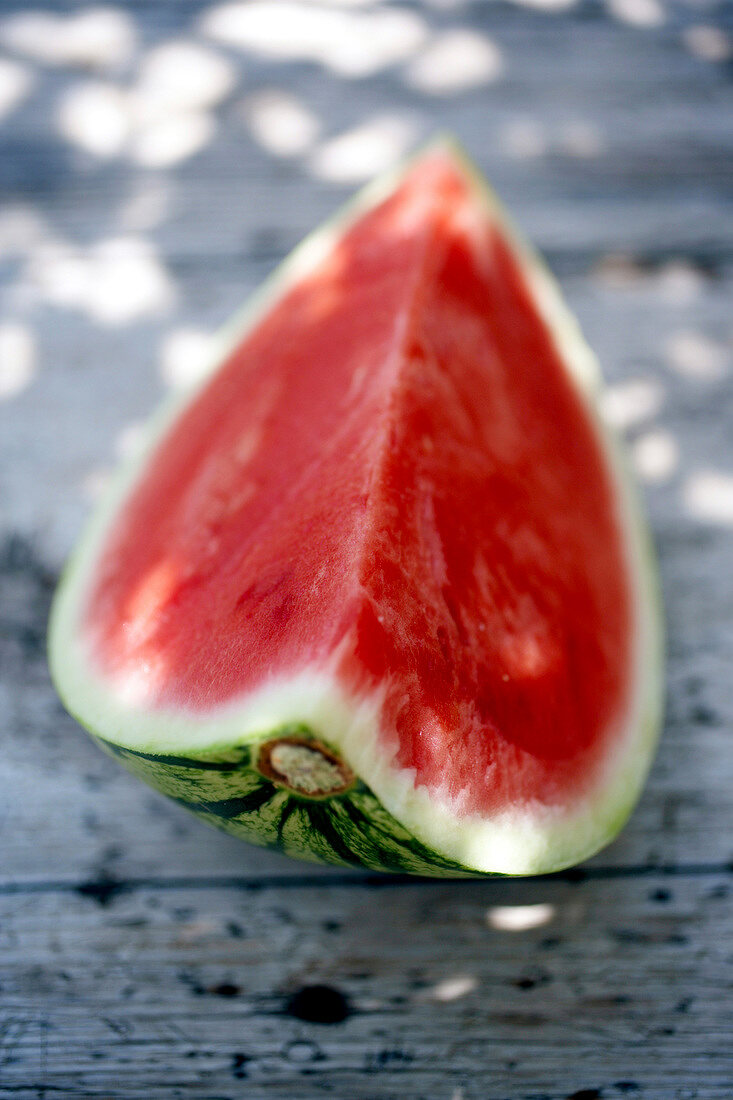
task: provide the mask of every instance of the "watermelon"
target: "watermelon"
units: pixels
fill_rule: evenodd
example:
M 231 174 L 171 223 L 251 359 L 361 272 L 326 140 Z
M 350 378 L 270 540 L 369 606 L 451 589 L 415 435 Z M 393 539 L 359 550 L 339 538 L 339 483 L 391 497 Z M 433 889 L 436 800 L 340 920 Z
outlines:
M 297 857 L 334 864 L 442 876 L 548 873 L 586 858 L 613 838 L 631 811 L 650 765 L 660 724 L 662 675 L 660 614 L 650 540 L 619 450 L 596 413 L 601 380 L 594 359 L 548 274 L 513 230 L 487 186 L 451 142 L 440 141 L 367 189 L 340 216 L 301 245 L 228 331 L 204 383 L 155 418 L 140 454 L 125 468 L 90 524 L 62 579 L 52 613 L 49 653 L 54 680 L 69 711 L 130 770 L 217 828 Z

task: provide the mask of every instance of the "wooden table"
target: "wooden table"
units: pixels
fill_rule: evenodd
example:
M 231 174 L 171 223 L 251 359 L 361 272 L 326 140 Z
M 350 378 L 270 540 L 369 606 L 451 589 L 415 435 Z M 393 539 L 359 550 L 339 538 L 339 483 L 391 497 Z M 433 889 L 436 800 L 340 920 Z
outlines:
M 255 11 L 156 0 L 116 5 L 113 15 L 84 16 L 80 6 L 45 0 L 46 24 L 30 24 L 22 2 L 0 8 L 0 534 L 0 712 L 2 719 L 0 837 L 0 1097 L 346 1098 L 728 1100 L 733 1096 L 731 825 L 733 818 L 733 316 L 733 103 L 729 84 L 732 4 L 651 0 L 318 6 L 261 4 Z M 49 684 L 43 645 L 50 594 L 92 496 L 166 385 L 193 371 L 206 338 L 284 253 L 363 177 L 436 127 L 456 131 L 548 258 L 604 364 L 610 384 L 608 412 L 630 439 L 658 542 L 669 627 L 668 717 L 661 751 L 642 802 L 620 840 L 581 869 L 545 880 L 433 883 L 312 869 L 247 847 L 210 830 L 138 783 L 100 753 L 64 712 Z M 183 39 L 199 53 L 152 52 Z

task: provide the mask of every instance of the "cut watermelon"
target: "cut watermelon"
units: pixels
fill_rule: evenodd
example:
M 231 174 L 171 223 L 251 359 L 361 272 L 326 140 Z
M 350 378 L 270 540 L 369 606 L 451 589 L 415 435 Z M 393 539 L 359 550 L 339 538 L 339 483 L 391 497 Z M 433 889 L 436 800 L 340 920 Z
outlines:
M 511 229 L 490 192 L 449 143 L 438 143 L 360 196 L 339 219 L 299 248 L 229 334 L 213 376 L 154 424 L 145 452 L 125 472 L 95 518 L 62 580 L 51 620 L 51 665 L 56 684 L 70 711 L 132 771 L 225 831 L 303 858 L 426 874 L 533 873 L 556 870 L 589 856 L 613 837 L 631 810 L 648 771 L 661 719 L 661 631 L 651 548 L 622 462 L 594 410 L 599 381 L 595 363 L 551 280 Z

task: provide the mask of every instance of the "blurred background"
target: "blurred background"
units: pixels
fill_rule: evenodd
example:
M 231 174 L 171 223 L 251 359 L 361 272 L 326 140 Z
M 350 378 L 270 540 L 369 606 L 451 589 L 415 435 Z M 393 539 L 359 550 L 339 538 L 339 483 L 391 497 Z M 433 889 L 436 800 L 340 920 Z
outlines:
M 733 5 L 727 0 L 285 0 L 135 0 L 105 5 L 0 2 L 0 900 L 1 906 L 0 1095 L 132 1097 L 309 1096 L 490 1098 L 731 1098 L 730 845 L 733 797 L 731 656 L 733 652 L 733 312 Z M 65 714 L 48 684 L 43 643 L 50 593 L 86 513 L 160 397 L 196 378 L 217 329 L 287 252 L 361 183 L 439 130 L 453 131 L 488 176 L 522 228 L 543 252 L 601 359 L 609 384 L 603 411 L 624 434 L 647 501 L 660 554 L 670 637 L 668 722 L 663 746 L 644 800 L 619 842 L 578 873 L 545 882 L 380 887 L 369 878 L 308 870 L 206 830 L 104 759 Z

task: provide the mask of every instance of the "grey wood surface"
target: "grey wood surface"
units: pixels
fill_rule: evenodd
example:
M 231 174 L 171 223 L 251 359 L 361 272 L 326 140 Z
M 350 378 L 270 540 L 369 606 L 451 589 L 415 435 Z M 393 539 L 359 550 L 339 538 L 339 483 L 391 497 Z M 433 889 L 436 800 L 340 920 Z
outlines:
M 0 6 L 0 1097 L 343 1098 L 730 1100 L 733 1095 L 732 941 L 733 659 L 733 97 L 730 86 L 733 6 L 716 0 L 624 0 L 529 3 L 263 4 L 250 8 L 152 0 L 100 10 L 47 0 L 41 25 L 23 3 Z M 314 869 L 244 846 L 205 827 L 133 780 L 96 750 L 56 701 L 45 666 L 44 633 L 51 591 L 92 497 L 141 420 L 214 330 L 285 253 L 373 169 L 438 128 L 455 130 L 549 260 L 601 359 L 610 384 L 608 412 L 624 430 L 640 474 L 659 550 L 669 629 L 668 717 L 661 749 L 645 797 L 619 840 L 580 870 L 545 880 L 434 884 Z M 170 54 L 183 41 L 199 53 Z

